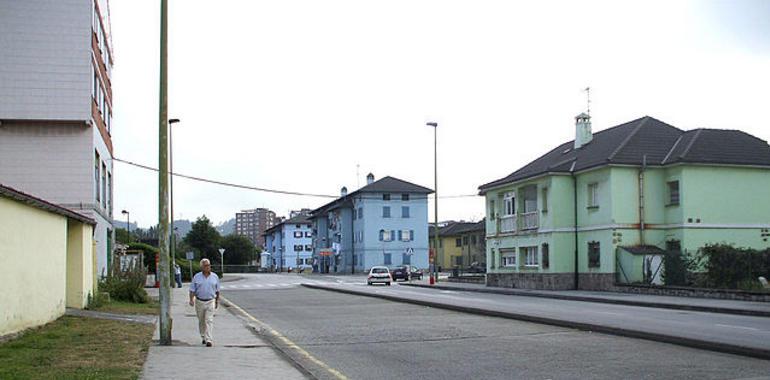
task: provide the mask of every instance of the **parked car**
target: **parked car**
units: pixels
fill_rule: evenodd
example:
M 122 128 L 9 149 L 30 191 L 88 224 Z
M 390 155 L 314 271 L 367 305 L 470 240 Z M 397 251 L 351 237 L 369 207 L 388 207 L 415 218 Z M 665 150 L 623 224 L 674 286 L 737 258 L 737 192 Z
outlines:
M 312 272 L 313 270 L 313 266 L 308 264 L 301 264 L 297 266 L 297 272 L 299 273 L 308 272 Z
M 367 279 L 367 285 L 372 285 L 375 283 L 384 283 L 390 287 L 392 279 L 388 268 L 383 266 L 375 266 L 370 269 Z
M 391 272 L 392 279 L 395 283 L 398 279 L 401 279 L 407 281 L 410 279 L 411 269 L 410 271 L 410 266 L 404 265 L 400 266 L 398 266 L 392 267 Z

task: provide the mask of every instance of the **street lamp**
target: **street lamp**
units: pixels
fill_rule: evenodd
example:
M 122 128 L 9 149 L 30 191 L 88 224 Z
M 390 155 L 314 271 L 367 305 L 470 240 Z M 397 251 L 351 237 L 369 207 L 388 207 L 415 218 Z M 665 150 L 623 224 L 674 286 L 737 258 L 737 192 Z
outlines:
M 221 267 L 222 277 L 224 277 L 224 264 L 223 253 L 224 255 L 225 249 L 223 248 L 219 248 L 218 250 L 220 254 L 221 258 Z
M 130 236 L 130 213 L 126 210 L 122 210 L 121 213 L 125 215 L 126 215 L 127 220 L 126 224 L 128 233 L 128 244 L 130 244 L 131 237 Z
M 176 229 L 174 226 L 174 195 L 173 178 L 174 174 L 173 169 L 173 145 L 172 138 L 173 124 L 179 123 L 180 119 L 173 118 L 168 120 L 169 126 L 169 170 L 171 174 L 169 179 L 170 181 L 170 202 L 171 224 L 172 235 L 171 238 L 170 257 L 175 260 L 176 236 Z
M 438 281 L 438 274 L 436 262 L 437 260 L 437 252 L 439 245 L 438 207 L 437 173 L 437 122 L 427 122 L 426 125 L 434 128 L 434 208 L 434 247 L 432 251 L 432 260 L 430 260 L 433 267 L 431 272 L 430 281 L 431 286 Z

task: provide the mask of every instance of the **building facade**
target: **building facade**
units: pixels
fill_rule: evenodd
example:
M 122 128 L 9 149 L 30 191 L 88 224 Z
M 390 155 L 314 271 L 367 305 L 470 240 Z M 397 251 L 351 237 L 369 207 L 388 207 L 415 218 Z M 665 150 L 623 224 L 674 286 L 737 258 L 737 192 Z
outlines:
M 276 224 L 276 213 L 266 208 L 255 208 L 257 209 L 243 210 L 236 214 L 235 234 L 245 236 L 250 239 L 255 246 L 260 247 L 266 247 L 265 236 L 265 231 L 272 227 Z
M 111 85 L 113 58 L 110 36 L 109 8 L 107 0 L 76 0 L 64 2 L 30 0 L 0 2 L 0 62 L 0 183 L 40 197 L 87 216 L 96 222 L 94 234 L 98 273 L 105 273 L 111 260 L 113 241 L 113 145 L 111 133 L 113 103 Z
M 317 209 L 312 211 L 314 257 L 317 270 L 323 273 L 362 273 L 373 266 L 382 265 L 388 266 L 408 264 L 423 268 L 428 268 L 427 197 L 433 190 L 392 177 L 386 177 L 374 182 L 374 176 L 370 173 L 367 177 L 367 185 L 350 194 L 343 187 L 339 198 Z
M 466 269 L 472 266 L 477 267 L 485 262 L 485 221 L 477 222 L 452 221 L 439 228 L 439 247 L 437 251 L 437 264 L 439 271 L 443 271 L 450 270 L 454 268 Z M 436 232 L 432 224 L 429 228 L 429 244 L 432 249 L 435 244 L 434 236 Z
M 270 269 L 278 271 L 284 271 L 301 266 L 313 264 L 313 243 L 312 225 L 308 214 L 299 212 L 292 217 L 270 228 L 265 231 L 266 251 L 270 256 L 271 264 Z
M 706 244 L 724 242 L 738 246 L 762 249 L 770 246 L 764 234 L 770 227 L 770 205 L 765 194 L 770 185 L 770 148 L 766 142 L 740 131 L 705 129 L 684 131 L 648 116 L 592 134 L 589 115 L 581 114 L 576 119 L 576 140 L 561 145 L 508 176 L 481 186 L 480 191 L 486 200 L 487 286 L 556 289 L 607 289 L 617 282 L 654 282 L 660 280 L 646 275 L 650 263 L 655 263 L 659 271 L 663 250 L 695 252 Z

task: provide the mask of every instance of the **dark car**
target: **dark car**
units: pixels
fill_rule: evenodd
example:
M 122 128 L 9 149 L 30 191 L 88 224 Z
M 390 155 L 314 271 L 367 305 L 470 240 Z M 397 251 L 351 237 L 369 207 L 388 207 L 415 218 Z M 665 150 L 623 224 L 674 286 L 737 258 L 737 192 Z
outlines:
M 410 274 L 409 266 L 398 266 L 391 268 L 390 271 L 392 278 L 394 282 L 400 279 L 407 281 L 410 279 Z
M 414 279 L 421 280 L 423 276 L 423 270 L 418 268 L 414 266 L 410 266 L 410 279 Z

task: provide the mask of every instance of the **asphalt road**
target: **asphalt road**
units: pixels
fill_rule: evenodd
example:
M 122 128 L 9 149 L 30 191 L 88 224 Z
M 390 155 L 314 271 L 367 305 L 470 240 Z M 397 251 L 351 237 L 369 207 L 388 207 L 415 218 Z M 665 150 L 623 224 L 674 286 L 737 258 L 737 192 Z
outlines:
M 224 295 L 258 319 L 266 323 L 311 354 L 352 379 L 382 379 L 405 378 L 433 379 L 588 378 L 722 379 L 770 377 L 770 361 L 687 348 L 679 346 L 492 317 L 481 316 L 370 298 L 302 288 L 297 284 L 310 281 L 341 283 L 354 283 L 361 280 L 356 278 L 297 278 L 297 282 L 285 275 L 269 275 L 245 279 L 241 284 L 253 287 L 223 289 Z M 380 287 L 378 291 L 415 291 L 404 286 Z M 487 296 L 476 293 L 467 297 L 480 298 Z M 566 305 L 574 302 L 554 300 Z

